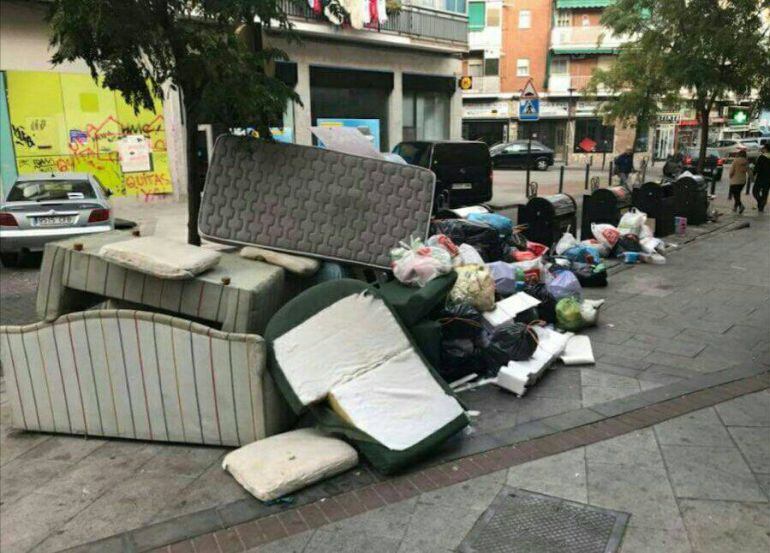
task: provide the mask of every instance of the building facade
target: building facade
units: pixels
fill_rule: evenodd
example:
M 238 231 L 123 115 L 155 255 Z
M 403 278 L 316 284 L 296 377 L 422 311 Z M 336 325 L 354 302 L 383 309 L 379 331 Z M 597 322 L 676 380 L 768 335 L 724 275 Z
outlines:
M 285 0 L 284 7 L 301 41 L 289 41 L 282 32 L 267 32 L 264 43 L 284 49 L 291 61 L 279 64 L 276 75 L 295 88 L 303 104 L 288 105 L 283 118 L 272 131 L 277 140 L 313 145 L 311 125 L 356 126 L 369 135 L 381 151 L 390 151 L 400 140 L 460 138 L 462 99 L 456 83 L 462 73 L 461 56 L 467 49 L 467 8 L 465 0 L 404 0 L 381 14 L 382 4 L 373 0 L 370 12 L 363 12 L 363 3 L 339 2 L 352 12 L 343 22 L 319 7 L 321 3 L 297 3 Z M 118 195 L 183 194 L 186 189 L 186 153 L 179 95 L 169 89 L 153 111 L 142 111 L 136 116 L 118 94 L 103 89 L 92 81 L 85 65 L 78 63 L 51 66 L 44 3 L 1 0 L 0 5 L 0 146 L 2 150 L 2 184 L 11 183 L 18 173 L 61 170 L 91 172 Z M 146 167 L 121 166 L 119 152 L 124 139 L 142 140 L 149 160 Z M 210 126 L 201 125 L 201 147 L 210 149 L 214 138 Z

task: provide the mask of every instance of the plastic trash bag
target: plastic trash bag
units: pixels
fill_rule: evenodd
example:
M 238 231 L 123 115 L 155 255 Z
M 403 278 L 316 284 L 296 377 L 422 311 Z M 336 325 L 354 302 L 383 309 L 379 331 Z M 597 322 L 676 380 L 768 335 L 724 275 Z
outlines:
M 666 258 L 662 255 L 656 252 L 648 254 L 644 253 L 640 254 L 642 261 L 646 263 L 662 265 L 662 264 L 666 264 Z
M 555 310 L 557 301 L 551 294 L 544 283 L 525 283 L 523 289 L 524 292 L 542 301 L 536 308 L 540 319 L 553 325 L 556 321 L 556 314 Z
M 487 336 L 484 344 L 483 353 L 489 371 L 496 374 L 502 366 L 507 365 L 509 361 L 521 361 L 529 359 L 536 350 L 538 343 L 537 333 L 530 327 L 521 323 L 511 321 L 499 326 Z
M 554 250 L 557 255 L 562 255 L 566 251 L 571 248 L 579 244 L 576 238 L 569 232 L 565 232 L 556 244 Z
M 395 277 L 402 283 L 421 287 L 438 276 L 449 272 L 453 269 L 451 257 L 448 251 L 441 247 L 435 247 L 425 246 L 419 238 L 413 238 L 409 244 L 402 242 L 399 247 L 390 251 L 391 263 Z
M 523 283 L 525 279 L 524 271 L 514 266 L 513 264 L 500 261 L 488 264 L 487 267 L 491 274 L 494 281 L 497 294 L 502 297 L 507 297 L 513 294 L 517 291 L 518 283 Z
M 481 311 L 491 311 L 495 306 L 495 283 L 490 272 L 485 266 L 475 265 L 456 267 L 457 279 L 454 286 L 449 294 L 449 300 L 454 303 L 459 303 L 469 305 Z
M 576 262 L 594 264 L 600 263 L 602 258 L 601 254 L 597 248 L 588 245 L 580 244 L 565 251 L 562 255 L 571 261 Z
M 476 340 L 481 335 L 482 329 L 482 315 L 475 307 L 465 304 L 454 304 L 450 303 L 445 306 L 438 321 L 442 326 L 442 335 L 444 340 L 467 339 Z
M 481 256 L 475 248 L 469 244 L 462 244 L 458 246 L 458 255 L 453 258 L 453 263 L 455 266 L 474 265 L 483 265 L 484 261 Z
M 496 228 L 484 223 L 475 222 L 462 219 L 445 219 L 433 221 L 431 228 L 435 234 L 443 234 L 448 236 L 455 245 L 468 244 L 474 247 L 486 262 L 498 261 L 502 258 L 504 249 L 504 242 L 501 238 Z
M 458 246 L 454 244 L 450 238 L 445 235 L 441 234 L 437 234 L 430 237 L 427 242 L 426 245 L 430 247 L 439 247 L 445 249 L 453 258 L 460 254 Z
M 592 233 L 596 240 L 600 242 L 611 251 L 614 247 L 621 235 L 618 230 L 614 226 L 607 224 L 602 224 L 592 223 L 591 226 Z
M 513 232 L 513 221 L 509 218 L 499 214 L 493 213 L 470 213 L 466 219 L 473 222 L 477 222 L 489 225 L 497 229 L 498 233 L 503 237 L 509 237 Z
M 581 286 L 585 288 L 596 287 L 606 287 L 608 284 L 606 268 L 604 264 L 591 265 L 583 263 L 572 263 L 569 269 L 574 273 L 580 283 Z
M 578 299 L 569 296 L 558 301 L 555 308 L 556 316 L 556 325 L 559 329 L 569 331 L 577 331 L 585 326 L 583 316 L 581 313 L 581 304 Z
M 461 338 L 442 341 L 441 362 L 437 370 L 444 380 L 449 383 L 474 373 L 481 374 L 485 373 L 487 366 L 481 350 L 474 340 Z
M 609 256 L 611 249 L 603 243 L 595 239 L 588 239 L 580 242 L 580 245 L 588 246 L 595 249 L 599 253 L 601 257 L 605 258 Z
M 543 275 L 544 267 L 542 258 L 538 257 L 532 260 L 516 262 L 509 264 L 515 269 L 521 270 L 524 276 L 524 280 L 527 282 L 532 282 L 534 283 L 543 281 Z
M 506 244 L 514 249 L 523 251 L 527 249 L 527 240 L 523 233 L 515 232 L 506 239 Z
M 536 258 L 544 255 L 548 252 L 549 248 L 542 244 L 534 242 L 527 241 L 527 250 L 534 254 Z
M 546 285 L 547 289 L 555 299 L 559 300 L 564 298 L 573 297 L 580 298 L 582 294 L 582 288 L 576 275 L 569 270 L 558 270 L 554 273 L 546 272 Z
M 657 238 L 651 236 L 649 237 L 640 238 L 640 243 L 641 249 L 644 253 L 651 254 L 656 252 L 663 248 L 663 241 Z
M 596 325 L 598 318 L 598 309 L 604 304 L 605 300 L 593 300 L 585 299 L 580 305 L 580 313 L 582 320 L 584 326 L 592 326 Z
M 628 234 L 633 234 L 639 236 L 642 232 L 642 227 L 646 226 L 647 214 L 632 206 L 626 213 L 624 213 L 619 222 L 617 228 L 621 235 Z
M 642 251 L 642 247 L 638 236 L 634 234 L 625 234 L 619 238 L 616 244 L 616 253 L 619 255 L 628 252 L 633 252 L 638 253 Z

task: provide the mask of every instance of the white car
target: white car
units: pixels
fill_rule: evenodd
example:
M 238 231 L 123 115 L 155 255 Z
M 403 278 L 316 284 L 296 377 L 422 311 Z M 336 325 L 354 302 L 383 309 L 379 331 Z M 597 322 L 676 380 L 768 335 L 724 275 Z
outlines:
M 745 150 L 750 161 L 756 160 L 760 154 L 760 145 L 757 138 L 736 138 L 734 139 L 724 139 L 717 141 L 714 146 L 719 152 L 719 157 L 732 161 L 740 150 Z

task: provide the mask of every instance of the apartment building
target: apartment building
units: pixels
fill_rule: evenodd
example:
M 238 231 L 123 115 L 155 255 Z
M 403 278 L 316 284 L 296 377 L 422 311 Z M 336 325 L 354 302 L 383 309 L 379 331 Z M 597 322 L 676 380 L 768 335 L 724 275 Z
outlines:
M 625 38 L 615 36 L 600 24 L 601 13 L 613 0 L 505 0 L 501 2 L 470 0 L 469 5 L 469 52 L 464 61 L 464 70 L 474 77 L 474 87 L 463 96 L 463 136 L 470 139 L 482 139 L 490 143 L 527 137 L 532 133 L 542 142 L 555 150 L 560 159 L 579 163 L 599 154 L 617 154 L 632 145 L 634 128 L 605 121 L 597 114 L 599 104 L 612 98 L 599 89 L 597 97 L 588 99 L 585 88 L 596 68 L 610 66 Z M 534 123 L 521 123 L 517 120 L 518 94 L 530 77 L 541 95 L 541 119 Z M 643 131 L 636 150 L 646 152 L 648 148 L 648 133 Z M 472 63 L 484 68 L 478 87 L 473 69 Z M 497 51 L 501 54 L 498 64 L 489 61 Z M 491 72 L 497 64 L 498 74 L 492 78 Z M 495 38 L 494 46 L 488 47 L 490 36 Z M 482 23 L 481 12 L 486 12 L 486 20 Z M 493 25 L 498 19 L 501 23 L 497 29 Z
M 303 104 L 289 104 L 283 117 L 272 130 L 276 140 L 312 145 L 311 125 L 355 126 L 367 132 L 381 151 L 389 151 L 402 139 L 460 139 L 462 100 L 457 84 L 461 72 L 461 55 L 467 51 L 467 6 L 465 0 L 400 0 L 383 13 L 355 9 L 364 5 L 342 2 L 356 12 L 341 22 L 321 8 L 324 4 L 281 0 L 301 41 L 289 41 L 283 32 L 266 33 L 265 43 L 285 50 L 291 61 L 279 64 L 276 74 L 297 91 Z M 84 171 L 96 174 L 116 195 L 157 194 L 183 194 L 186 189 L 186 157 L 183 120 L 180 116 L 180 98 L 172 91 L 158 101 L 155 111 L 134 112 L 119 95 L 96 85 L 82 62 L 51 66 L 45 2 L 1 0 L 0 9 L 0 107 L 0 141 L 3 157 L 1 182 L 12 182 L 17 174 L 42 171 Z M 151 162 L 149 171 L 133 172 L 120 164 L 118 150 L 121 138 L 128 134 L 145 136 Z M 213 144 L 211 127 L 200 127 L 202 149 Z

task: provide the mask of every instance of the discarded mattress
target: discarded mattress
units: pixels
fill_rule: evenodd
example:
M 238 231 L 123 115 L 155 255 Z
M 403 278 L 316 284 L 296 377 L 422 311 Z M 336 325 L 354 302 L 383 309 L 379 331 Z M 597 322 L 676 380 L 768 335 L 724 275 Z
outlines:
M 124 310 L 93 310 L 63 316 L 52 323 L 0 327 L 0 359 L 6 376 L 15 427 L 27 430 L 163 441 L 238 446 L 284 431 L 294 420 L 265 366 L 265 344 L 260 336 L 220 332 L 196 323 L 161 314 Z
M 383 268 L 390 268 L 389 252 L 399 241 L 411 236 L 427 239 L 436 175 L 426 169 L 312 147 L 280 143 L 267 143 L 248 138 L 222 134 L 217 140 L 207 174 L 199 219 L 199 228 L 203 238 L 227 244 L 257 246 L 280 251 Z
M 560 333 L 547 327 L 533 327 L 538 337 L 538 346 L 531 358 L 524 361 L 511 361 L 499 371 L 496 382 L 497 385 L 520 396 L 526 392 L 527 387 L 539 379 L 545 369 L 549 367 L 562 353 L 573 334 L 569 333 Z
M 223 459 L 222 468 L 227 471 L 249 492 L 261 501 L 269 501 L 282 497 L 316 482 L 348 470 L 358 464 L 358 456 L 355 450 L 344 441 L 328 436 L 314 428 L 304 428 L 280 434 L 251 443 L 227 454 Z
M 143 240 L 123 231 L 114 231 L 86 237 L 80 237 L 46 244 L 40 272 L 37 296 L 37 314 L 43 320 L 51 321 L 64 314 L 85 310 L 104 300 L 110 300 L 113 307 L 158 311 L 203 322 L 227 332 L 262 333 L 271 317 L 283 303 L 289 282 L 284 269 L 262 262 L 249 260 L 232 253 L 221 253 L 219 263 L 207 271 L 190 279 L 176 280 L 162 278 L 118 265 L 103 258 L 99 252 L 106 246 L 131 240 Z M 81 249 L 75 249 L 77 243 Z
M 271 357 L 270 368 L 289 405 L 298 413 L 309 409 L 323 428 L 347 437 L 382 472 L 391 472 L 422 457 L 468 424 L 463 409 L 453 394 L 418 351 L 389 306 L 373 291 L 364 283 L 351 280 L 340 280 L 321 284 L 304 292 L 286 304 L 271 320 L 266 331 Z

